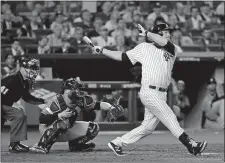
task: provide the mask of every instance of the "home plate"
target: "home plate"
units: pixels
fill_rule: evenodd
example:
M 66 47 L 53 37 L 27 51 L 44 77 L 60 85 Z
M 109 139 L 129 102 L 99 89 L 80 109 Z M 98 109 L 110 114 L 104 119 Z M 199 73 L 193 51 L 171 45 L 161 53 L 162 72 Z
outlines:
M 212 155 L 217 155 L 221 153 L 201 153 L 201 155 L 207 155 L 205 156 Z

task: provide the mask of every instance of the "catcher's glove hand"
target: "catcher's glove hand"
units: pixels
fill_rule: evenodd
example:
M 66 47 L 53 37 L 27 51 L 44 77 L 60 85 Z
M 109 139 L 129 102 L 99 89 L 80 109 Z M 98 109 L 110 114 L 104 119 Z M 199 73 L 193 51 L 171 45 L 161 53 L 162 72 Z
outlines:
M 112 105 L 110 110 L 108 111 L 107 116 L 107 120 L 111 122 L 114 122 L 117 118 L 121 117 L 124 113 L 124 108 L 120 105 L 116 104 L 118 105 Z

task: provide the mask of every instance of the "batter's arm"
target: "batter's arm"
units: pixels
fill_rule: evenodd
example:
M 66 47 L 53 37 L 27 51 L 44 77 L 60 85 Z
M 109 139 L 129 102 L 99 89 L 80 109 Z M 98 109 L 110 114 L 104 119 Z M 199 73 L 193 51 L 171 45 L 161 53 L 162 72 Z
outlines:
M 147 38 L 148 38 L 152 41 L 156 43 L 161 46 L 163 46 L 167 45 L 168 41 L 166 38 L 164 38 L 161 36 L 157 34 L 150 32 L 145 29 L 139 24 L 138 23 L 138 28 L 140 33 L 138 34 L 141 36 L 147 36 Z
M 113 51 L 103 48 L 102 53 L 104 55 L 110 58 L 118 61 L 122 61 L 122 52 L 118 51 Z

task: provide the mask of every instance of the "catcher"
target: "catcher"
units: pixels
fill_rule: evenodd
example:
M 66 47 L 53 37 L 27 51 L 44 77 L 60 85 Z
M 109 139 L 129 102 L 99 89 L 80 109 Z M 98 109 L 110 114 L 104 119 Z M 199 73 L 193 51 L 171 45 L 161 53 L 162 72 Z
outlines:
M 119 104 L 119 98 L 116 105 L 112 105 L 106 102 L 94 101 L 92 97 L 87 94 L 88 93 L 81 90 L 85 87 L 78 77 L 77 79 L 72 78 L 65 81 L 62 86 L 62 93 L 58 94 L 45 106 L 40 115 L 39 120 L 39 130 L 42 135 L 38 143 L 31 147 L 30 150 L 31 152 L 48 154 L 52 146 L 56 142 L 64 142 L 68 141 L 70 151 L 92 151 L 95 147 L 95 143 L 86 143 L 93 139 L 98 135 L 99 130 L 99 126 L 96 122 L 75 121 L 81 111 L 104 110 L 108 110 L 108 121 L 114 121 L 123 114 L 123 108 Z

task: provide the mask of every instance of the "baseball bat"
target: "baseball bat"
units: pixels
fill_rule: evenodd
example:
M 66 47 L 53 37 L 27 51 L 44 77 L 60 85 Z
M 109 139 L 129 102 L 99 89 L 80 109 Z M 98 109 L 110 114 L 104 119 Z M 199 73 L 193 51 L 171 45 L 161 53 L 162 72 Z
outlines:
M 94 46 L 91 40 L 86 36 L 84 36 L 83 39 L 84 43 L 85 42 L 92 47 L 94 47 Z M 96 49 L 96 52 L 99 52 L 100 50 L 101 49 Z
M 91 40 L 86 36 L 84 36 L 83 38 L 83 42 L 84 41 L 89 45 L 93 47 L 94 47 L 94 46 Z

